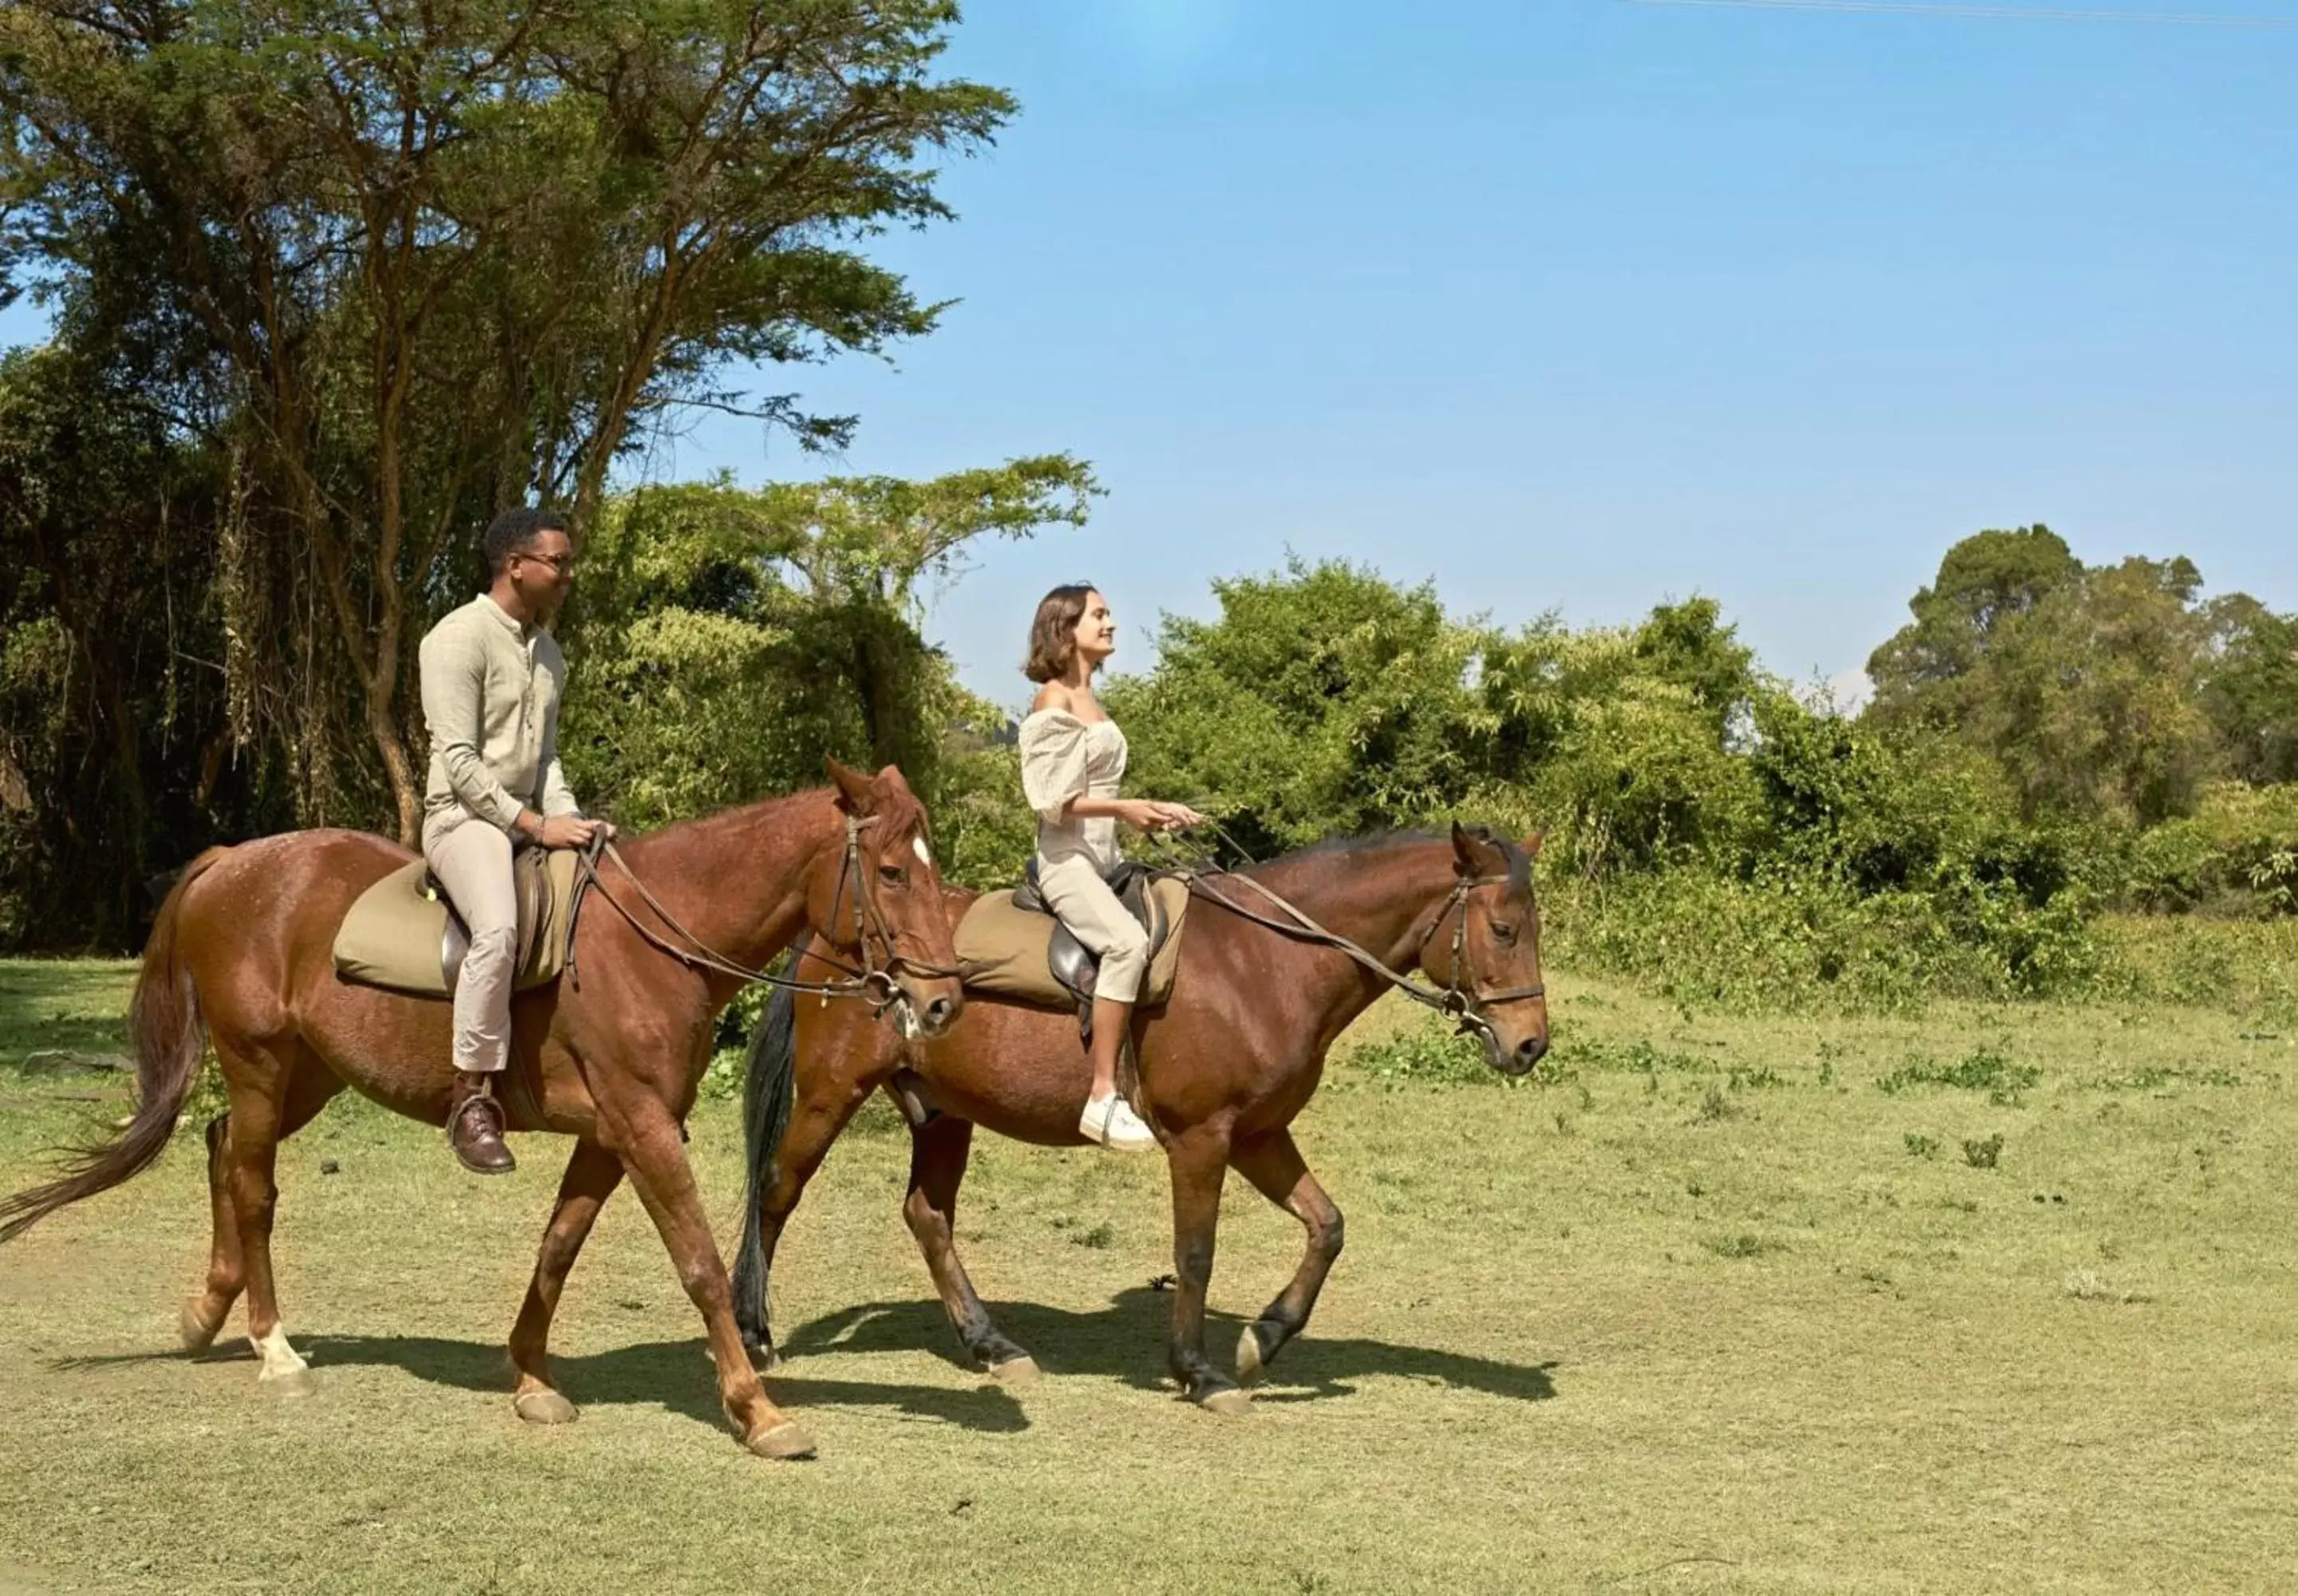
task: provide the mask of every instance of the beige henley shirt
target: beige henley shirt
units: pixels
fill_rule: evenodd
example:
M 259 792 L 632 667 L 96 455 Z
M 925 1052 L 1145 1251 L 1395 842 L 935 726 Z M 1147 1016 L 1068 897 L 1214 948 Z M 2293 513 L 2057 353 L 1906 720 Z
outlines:
M 565 678 L 564 656 L 549 632 L 515 621 L 486 594 L 446 615 L 423 639 L 419 654 L 421 700 L 431 744 L 426 803 L 426 819 L 459 807 L 508 832 L 523 809 L 534 809 L 546 817 L 577 814 L 580 809 L 564 780 L 557 749 L 557 721 Z

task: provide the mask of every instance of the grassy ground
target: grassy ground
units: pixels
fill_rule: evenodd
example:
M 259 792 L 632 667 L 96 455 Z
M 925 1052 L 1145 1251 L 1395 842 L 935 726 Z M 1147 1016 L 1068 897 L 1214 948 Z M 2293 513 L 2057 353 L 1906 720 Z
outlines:
M 1302 1144 L 1349 1216 L 1350 1244 L 1316 1321 L 1244 1421 L 1221 1422 L 1177 1403 L 1160 1385 L 1167 1234 L 1160 1162 L 984 1146 L 961 1226 L 977 1279 L 1048 1378 L 1014 1395 L 960 1368 L 897 1212 L 905 1141 L 874 1111 L 827 1167 L 785 1244 L 776 1314 L 794 1360 L 773 1389 L 817 1431 L 822 1460 L 799 1467 L 750 1460 L 722 1428 L 692 1315 L 637 1205 L 618 1197 L 568 1287 L 558 1347 L 582 1423 L 533 1431 L 512 1418 L 500 1351 L 556 1177 L 554 1148 L 527 1139 L 516 1178 L 483 1183 L 459 1175 L 434 1132 L 343 1103 L 284 1152 L 279 1250 L 286 1322 L 323 1380 L 311 1399 L 269 1399 L 244 1356 L 172 1355 L 174 1313 L 206 1242 L 195 1138 L 131 1187 L 61 1216 L 0 1255 L 0 1590 L 377 1592 L 1732 1590 L 2284 1590 L 2298 1580 L 2291 1216 L 2298 1211 L 2298 1036 L 2203 1011 L 1941 1008 L 1922 1019 L 1747 1021 L 1685 1015 L 1616 987 L 1557 977 L 1560 1083 L 1517 1087 L 1426 1083 L 1409 1046 L 1338 1071 L 1302 1121 Z M 117 1078 L 24 1055 L 116 1049 L 122 967 L 0 965 L 0 1186 L 28 1181 L 40 1148 L 123 1100 Z M 1298 1230 L 1235 1183 L 1213 1297 L 1231 1315 L 1255 1309 L 1292 1268 Z M 706 1105 L 692 1148 L 723 1234 L 740 1193 L 732 1112 Z

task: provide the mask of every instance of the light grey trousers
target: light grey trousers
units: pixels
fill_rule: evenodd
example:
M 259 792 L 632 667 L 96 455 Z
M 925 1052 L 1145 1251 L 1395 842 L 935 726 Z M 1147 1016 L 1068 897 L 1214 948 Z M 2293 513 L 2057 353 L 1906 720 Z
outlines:
M 1130 1003 L 1137 1000 L 1149 964 L 1148 935 L 1112 891 L 1091 860 L 1079 855 L 1052 860 L 1039 855 L 1037 885 L 1046 905 L 1079 942 L 1101 957 L 1095 991 L 1096 998 Z
M 469 944 L 453 996 L 454 1065 L 459 1071 L 492 1074 L 506 1067 L 510 1033 L 510 1001 L 516 976 L 518 931 L 512 867 L 513 845 L 508 834 L 466 810 L 444 810 L 426 818 L 423 832 L 423 853 L 469 934 Z

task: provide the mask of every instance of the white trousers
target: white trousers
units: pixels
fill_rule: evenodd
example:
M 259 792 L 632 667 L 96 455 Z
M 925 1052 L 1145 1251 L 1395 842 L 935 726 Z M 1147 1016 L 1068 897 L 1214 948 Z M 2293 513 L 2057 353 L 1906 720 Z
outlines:
M 508 834 L 490 822 L 460 809 L 441 811 L 427 819 L 423 831 L 423 853 L 469 933 L 469 944 L 453 996 L 454 1065 L 459 1071 L 492 1074 L 506 1067 L 510 1033 L 510 1001 L 516 977 L 518 931 L 512 868 L 513 844 Z
M 1095 991 L 1096 998 L 1129 1003 L 1137 1000 L 1149 964 L 1148 935 L 1112 891 L 1090 860 L 1080 855 L 1049 860 L 1041 854 L 1038 862 L 1038 887 L 1046 905 L 1079 942 L 1101 958 Z

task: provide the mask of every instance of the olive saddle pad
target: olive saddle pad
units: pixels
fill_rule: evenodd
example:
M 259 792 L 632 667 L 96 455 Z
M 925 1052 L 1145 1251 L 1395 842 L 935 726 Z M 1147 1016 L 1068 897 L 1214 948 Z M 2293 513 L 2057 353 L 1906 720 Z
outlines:
M 969 909 L 955 933 L 955 949 L 965 987 L 991 994 L 1064 1009 L 1075 1007 L 1077 1000 L 1055 980 L 1050 967 L 1049 949 L 1055 922 L 1049 914 L 1015 907 L 1012 891 L 983 894 Z M 1186 881 L 1166 876 L 1151 882 L 1148 889 L 1158 900 L 1171 930 L 1153 959 L 1137 1001 L 1144 1007 L 1156 1007 L 1170 999 L 1190 893 Z
M 469 941 L 465 926 L 429 876 L 426 862 L 418 856 L 374 884 L 355 901 L 339 929 L 334 946 L 335 965 L 341 979 L 416 996 L 443 999 L 451 996 Z M 553 982 L 564 967 L 571 903 L 580 856 L 579 851 L 525 849 L 514 855 L 514 877 L 519 912 L 519 955 L 515 986 L 520 990 Z

